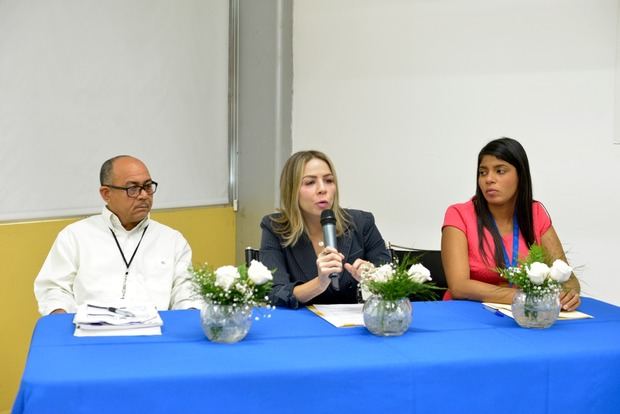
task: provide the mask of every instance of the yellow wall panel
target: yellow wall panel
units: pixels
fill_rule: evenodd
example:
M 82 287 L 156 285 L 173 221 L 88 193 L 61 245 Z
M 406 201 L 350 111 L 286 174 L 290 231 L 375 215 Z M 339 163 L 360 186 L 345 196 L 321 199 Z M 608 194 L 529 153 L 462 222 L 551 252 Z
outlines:
M 0 223 L 0 302 L 0 327 L 2 334 L 0 341 L 0 413 L 9 412 L 16 394 L 23 370 L 33 328 L 39 316 L 33 292 L 33 282 L 58 232 L 67 225 L 81 218 L 75 218 L 15 223 Z M 194 263 L 208 262 L 215 266 L 235 263 L 235 214 L 230 206 L 221 206 L 154 211 L 151 217 L 182 232 L 192 248 Z

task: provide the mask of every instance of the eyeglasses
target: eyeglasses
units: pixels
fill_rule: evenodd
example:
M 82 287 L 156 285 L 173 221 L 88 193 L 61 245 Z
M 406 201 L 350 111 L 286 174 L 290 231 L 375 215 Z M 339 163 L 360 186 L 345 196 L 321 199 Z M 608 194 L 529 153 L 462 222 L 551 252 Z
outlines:
M 148 195 L 153 195 L 156 191 L 158 186 L 157 182 L 152 181 L 141 186 L 137 185 L 125 187 L 110 185 L 103 184 L 103 186 L 108 187 L 113 189 L 122 190 L 126 191 L 128 197 L 133 198 L 138 197 L 142 190 Z

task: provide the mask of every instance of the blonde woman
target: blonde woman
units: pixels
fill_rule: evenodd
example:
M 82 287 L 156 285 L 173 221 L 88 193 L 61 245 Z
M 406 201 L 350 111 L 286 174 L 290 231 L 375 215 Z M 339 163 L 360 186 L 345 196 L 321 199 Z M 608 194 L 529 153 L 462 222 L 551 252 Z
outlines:
M 262 221 L 261 260 L 268 268 L 275 270 L 271 300 L 274 305 L 293 308 L 314 303 L 356 303 L 358 282 L 360 278 L 360 265 L 370 262 L 377 265 L 391 261 L 380 233 L 375 224 L 373 214 L 358 210 L 344 209 L 339 206 L 337 180 L 334 166 L 326 155 L 318 151 L 300 151 L 290 156 L 283 169 L 280 181 L 280 208 L 278 212 L 264 217 Z M 336 218 L 337 248 L 324 247 L 320 214 L 327 209 L 332 209 Z M 331 286 L 329 275 L 334 273 L 340 274 L 339 291 Z

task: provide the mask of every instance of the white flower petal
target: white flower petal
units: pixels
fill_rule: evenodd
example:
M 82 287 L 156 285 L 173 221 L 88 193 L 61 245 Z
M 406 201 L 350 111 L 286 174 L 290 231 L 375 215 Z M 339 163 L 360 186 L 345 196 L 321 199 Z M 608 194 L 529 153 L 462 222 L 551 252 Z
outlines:
M 413 264 L 408 271 L 409 277 L 413 280 L 419 283 L 423 283 L 432 280 L 431 275 L 429 270 L 421 264 Z
M 236 267 L 229 265 L 223 266 L 216 269 L 215 274 L 216 276 L 215 285 L 222 287 L 225 290 L 229 290 L 236 280 L 240 278 L 240 275 Z
M 573 271 L 572 267 L 571 267 L 565 262 L 559 259 L 554 261 L 550 270 L 550 277 L 560 283 L 566 282 L 570 277 Z
M 261 285 L 273 279 L 272 273 L 269 270 L 269 269 L 260 262 L 255 260 L 252 260 L 248 269 L 248 277 L 257 285 Z
M 544 281 L 549 275 L 550 271 L 549 267 L 546 264 L 538 262 L 534 262 L 526 268 L 528 277 L 532 282 L 533 284 L 537 285 L 541 285 Z

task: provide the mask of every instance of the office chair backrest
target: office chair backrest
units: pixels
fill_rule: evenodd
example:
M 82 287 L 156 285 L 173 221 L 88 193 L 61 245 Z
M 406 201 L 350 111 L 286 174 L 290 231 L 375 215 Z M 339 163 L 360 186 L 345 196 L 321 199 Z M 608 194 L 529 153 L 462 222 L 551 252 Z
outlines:
M 418 262 L 425 266 L 430 271 L 432 280 L 435 285 L 444 289 L 447 289 L 447 283 L 442 263 L 440 250 L 427 250 L 410 248 L 388 243 L 388 249 L 394 263 L 400 263 L 404 258 L 408 256 L 413 258 L 417 258 Z M 437 291 L 438 297 L 440 300 L 444 291 Z
M 245 252 L 245 257 L 246 267 L 249 267 L 252 260 L 255 260 L 260 261 L 260 251 L 251 247 L 246 247 Z

